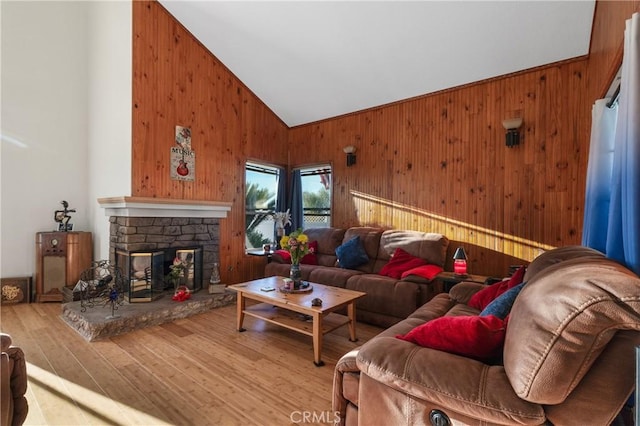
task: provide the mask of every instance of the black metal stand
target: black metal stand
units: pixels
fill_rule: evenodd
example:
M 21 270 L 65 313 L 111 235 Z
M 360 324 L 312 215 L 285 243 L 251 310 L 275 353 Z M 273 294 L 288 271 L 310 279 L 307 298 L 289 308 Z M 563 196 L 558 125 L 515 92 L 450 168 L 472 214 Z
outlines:
M 81 312 L 85 312 L 87 308 L 93 308 L 97 305 L 105 306 L 109 305 L 111 309 L 111 314 L 106 317 L 108 319 L 117 318 L 116 312 L 123 303 L 123 295 L 124 285 L 122 273 L 119 267 L 113 266 L 108 260 L 100 260 L 92 263 L 92 266 L 81 274 L 79 284 Z

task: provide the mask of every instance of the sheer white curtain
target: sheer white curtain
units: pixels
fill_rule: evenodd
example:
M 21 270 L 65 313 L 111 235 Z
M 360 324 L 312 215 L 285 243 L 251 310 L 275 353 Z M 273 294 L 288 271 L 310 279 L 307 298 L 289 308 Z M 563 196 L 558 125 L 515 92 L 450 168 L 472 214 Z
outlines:
M 609 112 L 597 113 L 602 107 L 602 101 L 597 101 L 594 107 L 594 123 L 592 127 L 591 149 L 587 175 L 583 244 L 601 250 L 608 256 L 624 264 L 640 275 L 640 14 L 636 13 L 626 23 L 620 93 L 613 139 L 613 153 L 606 152 L 611 145 L 610 134 L 603 135 L 610 126 Z

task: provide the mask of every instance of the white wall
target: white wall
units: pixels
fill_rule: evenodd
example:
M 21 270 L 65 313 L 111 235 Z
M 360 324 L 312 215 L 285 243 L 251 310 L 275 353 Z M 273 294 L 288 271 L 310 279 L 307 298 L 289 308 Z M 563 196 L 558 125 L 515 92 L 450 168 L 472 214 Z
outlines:
M 94 259 L 109 259 L 109 219 L 97 202 L 97 198 L 131 195 L 132 126 L 132 5 L 130 1 L 91 2 L 89 13 L 90 34 L 89 41 L 89 170 L 90 181 L 88 197 L 90 216 L 94 241 Z
M 61 208 L 60 200 L 67 200 L 78 212 L 71 215 L 75 230 L 89 230 L 90 219 L 87 198 L 88 185 L 87 138 L 87 2 L 11 2 L 1 1 L 1 81 L 2 87 L 1 108 L 1 217 L 0 228 L 1 248 L 0 277 L 32 276 L 35 268 L 35 232 L 55 230 L 54 211 Z
M 131 144 L 131 39 L 131 2 L 77 2 L 73 1 L 13 2 L 1 1 L 0 5 L 1 23 L 1 130 L 2 134 L 0 186 L 0 277 L 31 276 L 35 270 L 35 232 L 55 230 L 54 211 L 61 207 L 60 200 L 66 200 L 78 211 L 71 216 L 74 229 L 94 232 L 94 259 L 108 257 L 108 219 L 95 201 L 99 197 L 130 194 Z

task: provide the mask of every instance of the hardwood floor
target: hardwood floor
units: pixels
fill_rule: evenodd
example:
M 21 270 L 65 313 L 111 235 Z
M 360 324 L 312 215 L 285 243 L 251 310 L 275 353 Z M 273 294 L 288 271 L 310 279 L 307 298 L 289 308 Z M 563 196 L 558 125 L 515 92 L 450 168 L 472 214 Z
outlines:
M 378 334 L 382 329 L 360 323 L 357 329 L 359 342 L 348 341 L 348 328 L 344 327 L 324 336 L 323 355 L 324 367 L 314 367 L 311 338 L 252 318 L 245 318 L 246 333 L 235 332 L 235 305 L 212 310 L 206 313 L 94 342 L 87 342 L 60 319 L 61 305 L 56 303 L 1 306 L 1 327 L 25 352 L 29 382 L 27 396 L 30 410 L 25 425 L 276 425 L 301 424 L 305 413 L 315 413 L 316 424 L 328 424 L 332 421 L 331 404 L 333 371 L 338 358 Z

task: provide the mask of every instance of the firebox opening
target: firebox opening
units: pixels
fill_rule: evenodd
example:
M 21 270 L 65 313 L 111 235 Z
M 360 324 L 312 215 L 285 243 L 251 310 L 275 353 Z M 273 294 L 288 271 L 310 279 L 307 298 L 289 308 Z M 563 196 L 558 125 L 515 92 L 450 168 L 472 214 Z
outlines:
M 192 292 L 202 290 L 202 281 L 203 251 L 201 247 L 178 247 L 159 250 L 137 251 L 116 250 L 116 265 L 122 269 L 125 280 L 124 296 L 129 303 L 144 302 L 150 302 L 162 297 L 165 290 L 173 290 L 179 286 L 184 286 Z M 172 269 L 176 271 L 171 274 Z

